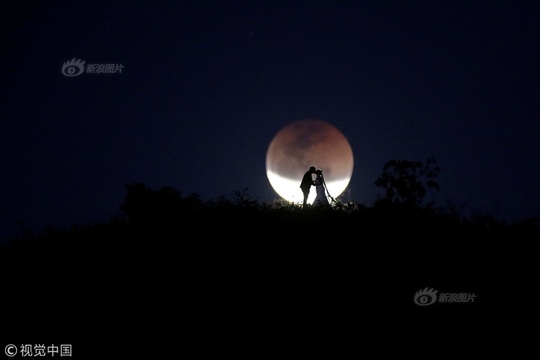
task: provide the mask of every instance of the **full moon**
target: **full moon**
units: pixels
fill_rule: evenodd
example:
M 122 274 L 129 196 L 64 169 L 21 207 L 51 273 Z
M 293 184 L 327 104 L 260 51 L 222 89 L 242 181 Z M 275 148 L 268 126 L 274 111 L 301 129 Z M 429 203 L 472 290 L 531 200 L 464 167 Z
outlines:
M 317 119 L 304 119 L 290 123 L 279 131 L 272 140 L 268 148 L 266 156 L 266 171 L 269 182 L 278 195 L 284 199 L 296 203 L 302 203 L 303 195 L 300 187 L 300 183 L 305 172 L 312 166 L 322 170 L 329 195 L 335 199 L 347 188 L 353 172 L 354 162 L 352 149 L 346 137 L 336 127 L 325 121 Z M 316 196 L 315 186 L 311 188 L 307 203 L 312 204 Z

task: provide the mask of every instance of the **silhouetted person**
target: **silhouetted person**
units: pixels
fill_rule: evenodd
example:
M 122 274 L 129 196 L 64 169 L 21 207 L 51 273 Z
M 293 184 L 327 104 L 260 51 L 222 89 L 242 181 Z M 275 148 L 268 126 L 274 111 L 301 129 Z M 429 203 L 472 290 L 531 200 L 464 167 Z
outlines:
M 316 197 L 314 203 L 315 206 L 318 206 L 329 207 L 329 202 L 326 193 L 326 186 L 323 175 L 323 171 L 321 169 L 317 169 L 316 172 L 316 177 L 314 182 L 316 189 Z
M 309 195 L 311 187 L 311 186 L 316 185 L 315 184 L 311 175 L 315 173 L 316 169 L 314 166 L 311 166 L 307 172 L 304 175 L 301 182 L 300 187 L 303 193 L 303 207 L 305 208 L 307 204 L 307 199 Z

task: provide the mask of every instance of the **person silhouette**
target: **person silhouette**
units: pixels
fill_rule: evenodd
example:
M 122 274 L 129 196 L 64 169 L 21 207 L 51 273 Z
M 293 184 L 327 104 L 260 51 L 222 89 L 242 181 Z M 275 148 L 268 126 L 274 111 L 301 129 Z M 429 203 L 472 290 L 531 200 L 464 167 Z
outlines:
M 316 196 L 315 200 L 313 204 L 316 206 L 329 207 L 329 203 L 328 198 L 326 192 L 327 191 L 326 186 L 323 175 L 323 171 L 321 169 L 317 169 L 316 172 L 316 177 L 314 182 L 316 189 Z
M 312 175 L 316 172 L 316 168 L 313 166 L 311 166 L 308 171 L 306 171 L 303 177 L 301 182 L 300 187 L 303 193 L 303 208 L 306 208 L 307 204 L 307 199 L 309 195 L 311 187 L 311 186 L 315 185 Z

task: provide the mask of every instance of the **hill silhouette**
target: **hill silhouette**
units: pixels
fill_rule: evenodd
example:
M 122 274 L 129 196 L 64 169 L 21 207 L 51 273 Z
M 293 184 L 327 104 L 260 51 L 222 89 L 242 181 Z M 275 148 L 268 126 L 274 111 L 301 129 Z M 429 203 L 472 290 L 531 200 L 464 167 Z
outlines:
M 414 326 L 429 326 L 434 316 L 447 327 L 459 319 L 465 319 L 471 327 L 485 325 L 486 317 L 509 299 L 503 289 L 516 285 L 514 260 L 522 258 L 531 242 L 540 238 L 539 219 L 529 219 L 509 224 L 490 215 L 477 213 L 465 218 L 460 207 L 449 203 L 442 206 L 423 202 L 426 190 L 438 188 L 430 168 L 416 162 L 389 162 L 377 184 L 386 190 L 386 196 L 369 206 L 353 202 L 334 201 L 329 209 L 309 208 L 279 200 L 265 204 L 251 199 L 247 189 L 235 192 L 230 199 L 224 197 L 205 202 L 196 194 L 184 195 L 173 187 L 150 188 L 143 183 L 125 184 L 126 196 L 119 213 L 107 222 L 69 228 L 45 228 L 41 234 L 23 234 L 2 250 L 2 271 L 5 289 L 10 289 L 10 297 L 4 297 L 3 309 L 15 310 L 3 319 L 9 332 L 5 339 L 28 342 L 36 336 L 50 336 L 50 342 L 70 341 L 90 351 L 92 337 L 82 336 L 82 330 L 97 325 L 102 340 L 112 342 L 120 333 L 137 342 L 174 340 L 177 333 L 166 331 L 168 327 L 185 329 L 184 338 L 193 346 L 206 347 L 209 342 L 228 351 L 243 349 L 242 342 L 264 347 L 271 343 L 280 348 L 297 340 L 309 347 L 323 340 L 334 352 L 336 344 L 354 342 L 354 336 L 345 325 L 362 324 L 371 328 L 372 336 L 388 331 L 402 333 Z M 425 309 L 414 302 L 414 293 L 425 288 L 435 288 L 441 292 L 475 294 L 476 302 L 435 305 Z M 69 316 L 59 319 L 67 311 Z
M 85 226 L 75 225 L 70 229 L 47 226 L 41 233 L 23 232 L 19 237 L 8 242 L 6 248 L 45 251 L 50 250 L 83 249 L 90 252 L 94 248 L 114 250 L 140 247 L 157 249 L 162 247 L 193 246 L 206 242 L 231 243 L 223 237 L 230 236 L 239 241 L 256 239 L 261 242 L 285 243 L 289 245 L 318 242 L 333 236 L 338 239 L 374 237 L 398 244 L 397 238 L 407 239 L 407 243 L 422 241 L 446 243 L 449 239 L 455 244 L 466 238 L 468 244 L 489 240 L 530 237 L 537 235 L 540 228 L 540 217 L 509 223 L 492 215 L 475 211 L 468 217 L 463 215 L 463 207 L 449 201 L 445 204 L 425 203 L 426 195 L 429 191 L 439 191 L 440 187 L 436 179 L 441 170 L 432 156 L 425 161 L 391 160 L 385 163 L 381 174 L 373 183 L 385 193 L 371 206 L 352 201 L 346 203 L 333 199 L 331 209 L 321 209 L 314 207 L 303 209 L 296 204 L 281 200 L 261 203 L 251 198 L 247 188 L 233 192 L 231 199 L 224 196 L 204 202 L 196 192 L 186 196 L 173 187 L 165 186 L 160 189 L 151 189 L 143 183 L 125 183 L 126 196 L 118 214 L 105 223 L 96 223 Z M 313 228 L 313 236 L 306 238 L 305 232 Z

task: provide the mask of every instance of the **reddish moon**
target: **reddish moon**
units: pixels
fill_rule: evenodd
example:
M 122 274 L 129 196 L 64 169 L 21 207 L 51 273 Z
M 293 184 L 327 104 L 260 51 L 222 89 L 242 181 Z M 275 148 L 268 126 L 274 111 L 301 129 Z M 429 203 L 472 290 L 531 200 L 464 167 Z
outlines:
M 354 162 L 353 151 L 347 139 L 340 130 L 328 122 L 318 119 L 303 119 L 291 123 L 282 128 L 273 138 L 268 148 L 266 158 L 266 173 L 272 187 L 283 199 L 297 203 L 301 203 L 303 198 L 302 192 L 299 186 L 304 173 L 312 166 L 323 171 L 329 194 L 336 199 L 348 186 L 353 172 Z M 308 198 L 308 203 L 312 204 L 315 197 L 315 188 L 313 187 Z

